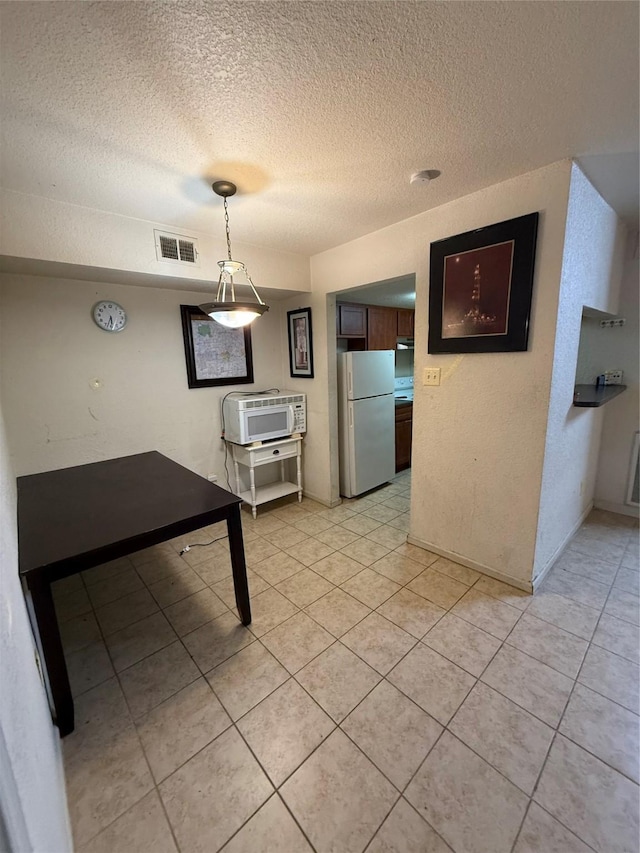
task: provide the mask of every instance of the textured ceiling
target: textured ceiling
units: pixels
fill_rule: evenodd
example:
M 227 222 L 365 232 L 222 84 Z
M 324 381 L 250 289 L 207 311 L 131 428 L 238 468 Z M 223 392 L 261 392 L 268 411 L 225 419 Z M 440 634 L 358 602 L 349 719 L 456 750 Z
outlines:
M 2 186 L 21 191 L 189 229 L 221 231 L 220 203 L 210 191 L 212 178 L 235 179 L 242 193 L 231 201 L 232 236 L 239 240 L 310 255 L 497 182 L 566 157 L 616 155 L 618 182 L 623 163 L 638 161 L 638 3 L 632 2 L 159 2 L 16 2 L 0 4 L 2 27 Z M 429 186 L 409 186 L 409 174 L 421 168 L 440 168 L 443 176 Z M 621 195 L 608 199 L 628 215 L 635 202 L 623 177 Z
M 399 308 L 413 308 L 415 304 L 415 274 L 368 284 L 357 288 L 340 291 L 340 301 L 387 306 Z

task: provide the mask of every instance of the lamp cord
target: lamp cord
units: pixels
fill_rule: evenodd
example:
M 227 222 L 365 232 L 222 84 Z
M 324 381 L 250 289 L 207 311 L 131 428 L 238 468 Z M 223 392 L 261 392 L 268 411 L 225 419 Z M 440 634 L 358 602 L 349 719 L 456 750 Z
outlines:
M 214 539 L 209 542 L 205 543 L 198 543 L 188 544 L 179 552 L 179 556 L 182 556 L 193 548 L 198 547 L 206 547 L 211 545 L 218 541 L 227 538 L 227 533 L 225 535 Z
M 229 217 L 228 212 L 227 200 L 226 195 L 223 199 L 224 206 L 225 220 L 226 234 L 228 253 L 228 260 L 232 260 L 230 237 Z

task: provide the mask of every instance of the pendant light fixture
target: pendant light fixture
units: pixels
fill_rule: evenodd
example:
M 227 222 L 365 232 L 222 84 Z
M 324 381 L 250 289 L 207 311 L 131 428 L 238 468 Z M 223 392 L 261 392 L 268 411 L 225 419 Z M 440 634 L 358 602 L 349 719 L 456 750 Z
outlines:
M 236 185 L 229 181 L 215 181 L 212 186 L 213 191 L 223 198 L 224 206 L 228 258 L 217 262 L 220 269 L 216 297 L 214 302 L 200 305 L 200 309 L 218 323 L 229 328 L 239 328 L 247 325 L 267 311 L 268 307 L 261 299 L 244 264 L 232 259 L 227 198 L 236 194 Z M 256 300 L 237 300 L 235 291 L 237 286 L 249 286 Z M 244 277 L 244 281 L 238 281 L 236 277 Z

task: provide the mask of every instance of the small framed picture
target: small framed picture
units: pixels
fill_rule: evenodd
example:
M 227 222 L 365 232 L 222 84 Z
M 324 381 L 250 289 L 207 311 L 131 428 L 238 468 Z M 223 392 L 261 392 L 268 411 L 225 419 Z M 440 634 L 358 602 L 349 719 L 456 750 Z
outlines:
M 313 364 L 312 335 L 311 308 L 302 308 L 297 310 L 287 312 L 289 350 L 290 360 L 290 377 L 314 378 Z
M 248 384 L 253 382 L 253 369 L 250 327 L 228 328 L 221 325 L 200 310 L 198 306 L 180 305 L 188 382 L 188 388 L 197 388 L 226 385 Z
M 430 262 L 429 322 L 428 353 L 467 353 L 522 351 L 527 350 L 533 282 L 538 216 L 537 212 L 431 243 Z

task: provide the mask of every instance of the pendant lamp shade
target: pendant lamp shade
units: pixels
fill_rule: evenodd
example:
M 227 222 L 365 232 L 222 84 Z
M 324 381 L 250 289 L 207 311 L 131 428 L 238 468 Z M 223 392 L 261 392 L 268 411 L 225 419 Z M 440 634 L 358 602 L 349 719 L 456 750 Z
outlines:
M 227 181 L 217 181 L 212 186 L 215 193 L 223 197 L 224 203 L 228 258 L 217 262 L 220 270 L 215 301 L 203 304 L 199 306 L 202 311 L 220 324 L 229 328 L 238 328 L 248 325 L 268 310 L 268 306 L 261 299 L 244 264 L 232 259 L 231 250 L 227 198 L 236 193 L 236 185 Z M 251 290 L 248 299 L 236 299 L 236 287 L 247 287 Z

